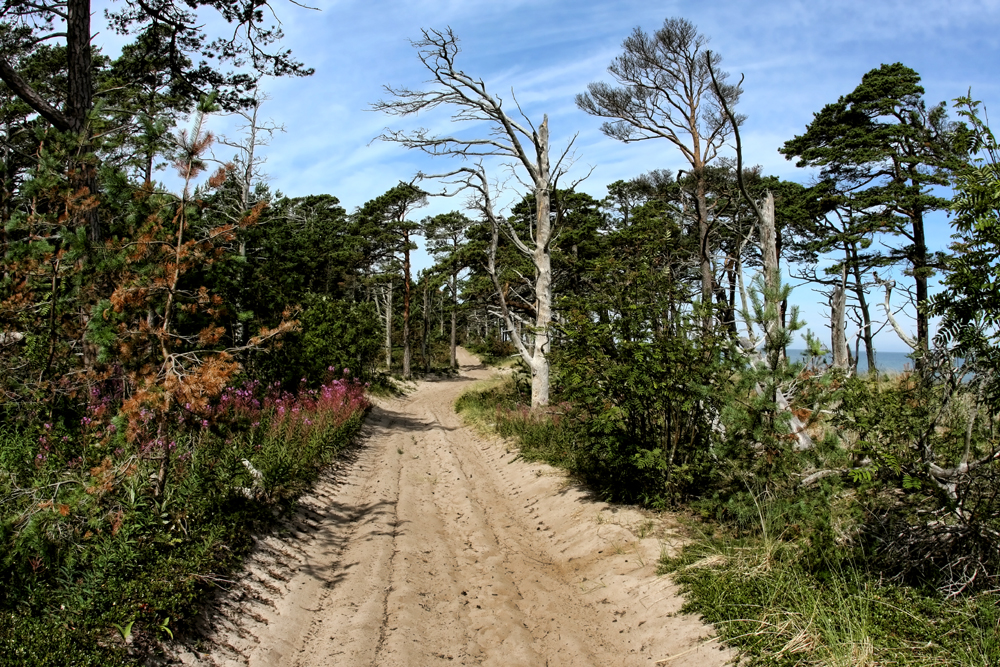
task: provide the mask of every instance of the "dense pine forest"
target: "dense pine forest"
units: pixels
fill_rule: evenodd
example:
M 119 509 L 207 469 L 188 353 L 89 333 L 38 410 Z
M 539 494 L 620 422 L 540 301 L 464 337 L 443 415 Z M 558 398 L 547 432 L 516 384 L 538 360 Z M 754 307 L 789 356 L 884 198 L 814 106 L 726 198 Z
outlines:
M 689 605 L 755 664 L 997 664 L 1000 557 L 1000 289 L 1000 152 L 974 94 L 949 101 L 926 100 L 919 73 L 901 63 L 878 64 L 785 142 L 780 153 L 813 175 L 794 182 L 763 173 L 741 141 L 743 81 L 691 22 L 676 17 L 625 36 L 620 55 L 574 101 L 612 141 L 657 141 L 681 169 L 654 166 L 595 195 L 571 144 L 550 145 L 548 117 L 530 117 L 464 67 L 458 38 L 448 29 L 419 32 L 410 63 L 423 88 L 389 87 L 370 107 L 387 118 L 381 141 L 433 156 L 438 172 L 398 174 L 398 185 L 351 211 L 332 192 L 289 198 L 268 187 L 263 157 L 274 132 L 261 79 L 311 74 L 265 22 L 265 2 L 122 2 L 107 13 L 108 27 L 131 40 L 114 58 L 93 47 L 90 0 L 7 2 L 0 25 L 0 176 L 0 665 L 107 665 L 140 663 L 189 627 L 200 603 L 242 561 L 254 531 L 267 531 L 361 428 L 372 393 L 394 393 L 409 380 L 456 373 L 458 345 L 512 371 L 459 399 L 457 410 L 520 444 L 522 455 L 566 468 L 599 497 L 686 516 L 692 537 L 682 554 L 661 565 L 688 589 Z M 905 373 L 877 372 L 876 334 L 891 329 L 912 355 Z M 812 285 L 827 301 L 828 320 L 804 328 L 790 283 Z M 396 120 L 435 112 L 453 120 L 444 133 L 392 129 Z M 955 236 L 947 251 L 928 246 L 926 227 L 946 220 Z M 205 124 L 218 115 L 238 119 L 239 134 L 214 137 Z M 196 8 L 229 22 L 228 32 L 204 34 Z M 444 195 L 456 210 L 430 216 L 421 209 Z M 901 302 L 915 315 L 914 328 L 899 314 Z M 420 246 L 433 260 L 419 267 Z

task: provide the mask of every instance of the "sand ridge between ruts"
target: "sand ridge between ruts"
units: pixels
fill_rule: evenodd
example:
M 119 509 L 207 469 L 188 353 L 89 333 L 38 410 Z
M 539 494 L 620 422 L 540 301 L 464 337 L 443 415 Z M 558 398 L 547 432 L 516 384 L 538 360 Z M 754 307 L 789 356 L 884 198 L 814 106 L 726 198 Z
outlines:
M 401 399 L 380 401 L 371 413 L 360 445 L 324 474 L 311 493 L 304 497 L 286 535 L 259 540 L 243 576 L 212 605 L 200 649 L 177 647 L 175 659 L 185 664 L 310 667 L 327 666 L 519 665 L 524 666 L 651 665 L 668 657 L 670 666 L 720 666 L 733 656 L 710 640 L 713 631 L 693 617 L 677 615 L 682 601 L 669 579 L 655 576 L 656 558 L 679 543 L 668 518 L 594 501 L 556 469 L 523 461 L 502 440 L 487 441 L 462 424 L 452 405 L 473 382 L 492 374 L 465 351 L 460 351 L 460 377 L 416 383 L 416 390 Z

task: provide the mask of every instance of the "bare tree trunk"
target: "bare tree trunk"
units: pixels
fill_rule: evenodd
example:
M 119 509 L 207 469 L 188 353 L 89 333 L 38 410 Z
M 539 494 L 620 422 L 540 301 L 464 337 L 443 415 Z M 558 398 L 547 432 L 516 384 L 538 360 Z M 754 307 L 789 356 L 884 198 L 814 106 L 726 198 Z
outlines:
M 912 338 L 901 326 L 894 316 L 891 304 L 891 291 L 895 285 L 895 280 L 882 280 L 878 279 L 876 274 L 876 282 L 885 289 L 885 296 L 883 306 L 887 318 L 890 324 L 901 340 L 910 348 L 915 351 L 919 350 L 919 339 Z
M 536 240 L 534 258 L 536 273 L 535 295 L 536 299 L 536 318 L 531 365 L 533 375 L 532 380 L 532 408 L 547 406 L 549 399 L 549 324 L 552 318 L 552 277 L 549 244 L 551 236 L 550 205 L 550 193 L 548 187 L 548 129 L 546 117 L 539 129 L 538 135 L 539 147 L 539 179 L 536 183 L 535 193 L 537 206 L 536 213 Z
M 547 335 L 547 326 L 551 313 L 551 266 L 546 244 L 541 243 L 542 235 L 550 233 L 550 222 L 548 216 L 548 193 L 536 190 L 537 214 L 540 218 L 544 212 L 544 220 L 536 220 L 536 248 L 533 257 L 536 273 L 536 322 L 531 349 L 526 344 L 520 328 L 520 322 L 512 317 L 507 304 L 504 287 L 500 283 L 495 264 L 500 225 L 500 221 L 491 216 L 492 234 L 487 260 L 487 272 L 491 277 L 500 302 L 502 322 L 506 328 L 521 357 L 532 371 L 532 408 L 542 407 L 548 404 L 549 384 L 549 364 L 546 356 L 548 340 Z M 546 130 L 544 121 L 540 130 Z M 543 327 L 539 329 L 539 323 L 544 323 Z
M 842 267 L 841 283 L 835 287 L 831 299 L 831 349 L 833 357 L 833 367 L 847 369 L 850 363 L 845 327 L 846 295 L 847 266 Z
M 457 314 L 454 310 L 451 314 L 450 348 L 451 353 L 450 360 L 450 368 L 458 368 L 457 357 Z
M 749 306 L 749 300 L 743 273 L 743 264 L 741 256 L 742 252 L 742 246 L 737 256 L 736 278 L 742 312 L 744 315 L 744 322 L 746 330 L 748 347 L 752 349 L 756 347 L 758 340 L 754 331 L 752 316 Z
M 768 288 L 776 291 L 780 275 L 775 240 L 776 241 L 774 211 L 774 202 L 773 195 L 768 190 L 762 203 L 760 222 L 760 245 L 762 253 L 765 283 Z
M 781 301 L 775 301 L 780 289 L 780 269 L 777 252 L 775 222 L 774 199 L 771 192 L 767 191 L 759 210 L 760 244 L 762 255 L 765 286 L 765 313 L 769 313 L 769 318 L 765 323 L 769 364 L 773 365 L 777 360 L 785 358 L 785 349 L 775 350 L 770 348 L 777 339 L 777 333 L 781 326 Z M 771 357 L 776 354 L 776 358 Z
M 929 349 L 929 322 L 925 308 L 928 297 L 928 278 L 930 271 L 927 265 L 927 249 L 922 211 L 918 211 L 911 217 L 913 233 L 913 255 L 912 259 L 916 293 L 916 319 L 917 333 L 915 350 L 925 353 L 916 355 L 916 366 L 919 371 L 924 366 L 926 353 Z
M 696 203 L 699 234 L 699 251 L 701 282 L 701 295 L 702 305 L 706 310 L 703 316 L 703 332 L 706 336 L 711 332 L 713 324 L 712 303 L 714 276 L 710 256 L 710 223 L 707 208 L 706 188 L 704 180 L 703 167 L 695 165 L 695 173 L 697 184 Z

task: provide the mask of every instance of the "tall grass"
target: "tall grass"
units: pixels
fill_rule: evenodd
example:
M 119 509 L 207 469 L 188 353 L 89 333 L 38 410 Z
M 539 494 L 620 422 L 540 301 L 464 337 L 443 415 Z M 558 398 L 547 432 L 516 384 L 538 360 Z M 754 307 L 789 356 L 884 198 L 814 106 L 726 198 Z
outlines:
M 944 665 L 985 667 L 1000 664 L 1000 614 L 994 596 L 984 595 L 949 600 L 933 592 L 894 584 L 859 563 L 844 561 L 819 574 L 804 567 L 795 546 L 759 537 L 745 540 L 702 538 L 684 549 L 680 557 L 661 562 L 661 573 L 671 572 L 689 598 L 682 611 L 698 614 L 715 626 L 721 639 L 739 650 L 748 665 L 873 667 L 877 665 Z

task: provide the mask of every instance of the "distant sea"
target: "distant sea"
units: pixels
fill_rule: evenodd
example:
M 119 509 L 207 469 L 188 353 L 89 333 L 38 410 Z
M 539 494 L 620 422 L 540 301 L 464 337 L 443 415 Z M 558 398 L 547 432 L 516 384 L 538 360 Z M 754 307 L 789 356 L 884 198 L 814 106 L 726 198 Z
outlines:
M 880 372 L 895 373 L 900 373 L 906 370 L 913 370 L 915 364 L 906 352 L 876 352 L 876 365 Z M 862 374 L 868 372 L 867 355 L 862 347 L 859 352 L 858 374 Z M 802 360 L 803 349 L 790 349 L 788 351 L 789 358 L 793 360 Z M 826 361 L 831 362 L 830 354 L 826 356 Z

